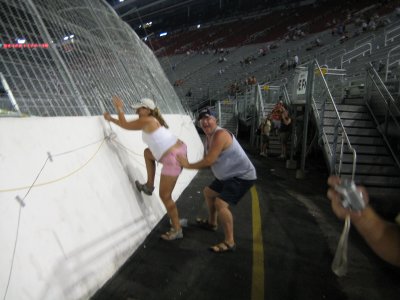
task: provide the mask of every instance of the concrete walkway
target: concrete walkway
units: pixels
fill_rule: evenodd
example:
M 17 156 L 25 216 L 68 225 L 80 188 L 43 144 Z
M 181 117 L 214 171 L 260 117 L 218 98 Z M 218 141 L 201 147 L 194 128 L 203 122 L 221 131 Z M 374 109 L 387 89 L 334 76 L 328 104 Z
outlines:
M 250 156 L 258 172 L 259 179 L 254 189 L 246 195 L 236 207 L 232 209 L 235 221 L 235 235 L 237 248 L 234 253 L 216 254 L 209 251 L 208 247 L 223 240 L 223 235 L 221 227 L 216 233 L 200 229 L 193 224 L 196 216 L 207 216 L 201 190 L 213 179 L 210 170 L 202 170 L 185 191 L 177 202 L 181 218 L 189 218 L 189 226 L 184 229 L 184 239 L 170 242 L 163 241 L 158 236 L 168 230 L 168 219 L 164 218 L 142 245 L 116 274 L 91 298 L 95 300 L 130 300 L 171 299 L 199 300 L 228 299 L 232 300 L 259 299 L 284 300 L 350 299 L 387 300 L 398 299 L 400 294 L 400 269 L 392 267 L 375 256 L 356 232 L 351 230 L 349 242 L 349 254 L 348 274 L 340 279 L 331 270 L 331 265 L 343 224 L 331 213 L 330 204 L 326 196 L 326 186 L 327 170 L 318 157 L 310 157 L 308 163 L 312 161 L 313 167 L 308 166 L 306 178 L 302 180 L 295 179 L 295 170 L 285 169 L 285 163 L 275 158 L 264 158 L 254 155 Z

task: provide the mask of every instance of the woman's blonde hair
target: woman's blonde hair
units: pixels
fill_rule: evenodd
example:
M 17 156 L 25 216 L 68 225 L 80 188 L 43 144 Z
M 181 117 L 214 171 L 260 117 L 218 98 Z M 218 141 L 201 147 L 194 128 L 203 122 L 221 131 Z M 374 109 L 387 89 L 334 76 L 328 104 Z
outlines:
M 169 127 L 166 122 L 163 118 L 160 111 L 158 107 L 154 108 L 156 109 L 150 110 L 151 111 L 151 115 L 157 119 L 161 125 L 165 127 L 165 128 L 169 128 Z

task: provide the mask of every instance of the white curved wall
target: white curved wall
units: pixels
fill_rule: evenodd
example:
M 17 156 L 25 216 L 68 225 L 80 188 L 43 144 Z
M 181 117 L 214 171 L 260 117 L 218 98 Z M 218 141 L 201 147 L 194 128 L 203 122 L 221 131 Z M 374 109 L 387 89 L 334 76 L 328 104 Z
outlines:
M 152 196 L 140 195 L 129 182 L 128 175 L 141 181 L 145 180 L 146 174 L 143 156 L 144 145 L 141 139 L 141 132 L 127 131 L 105 122 L 102 117 L 73 117 L 39 118 L 0 118 L 0 297 L 7 299 L 86 299 L 102 286 L 138 247 L 166 212 L 156 192 Z M 166 115 L 165 119 L 174 133 L 188 145 L 189 161 L 196 161 L 203 156 L 203 148 L 199 136 L 189 116 Z M 183 170 L 173 195 L 176 200 L 195 175 L 197 171 Z M 114 134 L 110 141 L 103 138 L 111 133 L 111 127 Z M 159 167 L 156 176 L 156 190 L 158 192 Z M 21 206 L 15 197 L 22 199 L 26 206 Z M 36 186 L 29 190 L 38 175 Z M 10 269 L 12 275 L 8 284 Z

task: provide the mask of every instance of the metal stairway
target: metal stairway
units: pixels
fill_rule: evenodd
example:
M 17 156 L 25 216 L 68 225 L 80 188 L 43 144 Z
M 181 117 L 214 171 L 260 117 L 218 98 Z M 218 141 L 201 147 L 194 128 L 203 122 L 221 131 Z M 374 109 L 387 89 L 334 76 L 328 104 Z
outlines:
M 280 140 L 278 134 L 277 135 L 274 131 L 272 123 L 271 126 L 271 130 L 269 138 L 268 156 L 276 157 L 280 155 L 281 153 L 281 145 Z M 276 103 L 266 103 L 265 105 L 264 103 L 264 108 L 263 117 L 266 117 L 272 110 Z
M 395 197 L 400 193 L 400 169 L 395 157 L 385 141 L 385 139 L 377 125 L 376 118 L 373 116 L 374 110 L 371 105 L 367 105 L 367 95 L 372 94 L 367 90 L 365 95 L 361 94 L 354 95 L 348 94 L 345 98 L 335 97 L 326 91 L 314 91 L 313 98 L 313 114 L 318 125 L 320 140 L 323 145 L 325 155 L 332 173 L 336 173 L 342 176 L 351 178 L 354 170 L 354 179 L 356 183 L 367 187 L 370 195 L 382 197 L 382 196 Z M 355 156 L 355 168 L 352 162 Z
M 364 103 L 362 98 L 356 99 L 345 99 L 343 104 L 336 104 L 340 117 L 345 128 L 350 141 L 357 154 L 355 177 L 355 183 L 367 186 L 370 194 L 381 195 L 392 195 L 400 193 L 400 172 L 387 148 L 381 135 L 377 129 L 372 117 Z M 323 129 L 326 134 L 329 143 L 333 143 L 334 137 L 334 126 L 337 121 L 336 117 L 336 113 L 332 104 L 328 104 L 325 108 L 325 117 L 323 123 Z M 352 154 L 347 147 L 344 147 L 342 160 L 341 171 L 342 177 L 352 177 Z M 339 168 L 339 160 L 335 164 L 337 171 Z M 340 147 L 337 147 L 337 155 L 339 155 Z M 342 142 L 339 139 L 338 143 Z
M 227 100 L 225 101 L 219 101 L 218 103 L 219 119 L 219 125 L 233 133 L 236 137 L 238 133 L 238 122 L 239 122 L 237 110 L 237 101 Z

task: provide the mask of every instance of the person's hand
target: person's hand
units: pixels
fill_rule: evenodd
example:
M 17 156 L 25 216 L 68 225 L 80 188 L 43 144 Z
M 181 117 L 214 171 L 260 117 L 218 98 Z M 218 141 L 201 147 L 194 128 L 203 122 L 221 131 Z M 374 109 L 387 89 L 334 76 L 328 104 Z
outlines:
M 112 100 L 113 100 L 114 105 L 118 112 L 123 110 L 124 103 L 123 102 L 118 96 L 113 96 Z
M 103 115 L 105 120 L 110 121 L 111 121 L 111 117 L 112 118 L 109 112 L 105 112 Z
M 183 168 L 187 168 L 189 165 L 189 164 L 188 160 L 186 156 L 182 156 L 180 155 L 176 157 L 177 160 Z
M 343 207 L 342 202 L 341 195 L 335 190 L 335 186 L 340 184 L 340 178 L 337 176 L 330 176 L 328 179 L 328 184 L 330 187 L 327 192 L 327 196 L 331 201 L 332 209 L 336 216 L 341 219 L 345 219 L 348 214 L 353 220 L 361 217 L 362 211 L 355 212 Z M 368 204 L 369 198 L 365 188 L 363 187 L 357 187 L 357 189 L 361 191 L 365 204 Z

